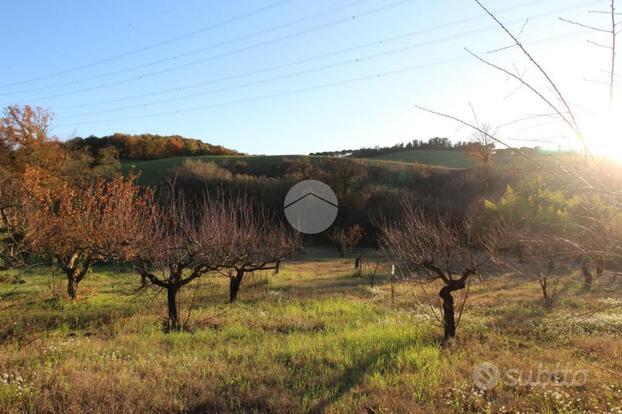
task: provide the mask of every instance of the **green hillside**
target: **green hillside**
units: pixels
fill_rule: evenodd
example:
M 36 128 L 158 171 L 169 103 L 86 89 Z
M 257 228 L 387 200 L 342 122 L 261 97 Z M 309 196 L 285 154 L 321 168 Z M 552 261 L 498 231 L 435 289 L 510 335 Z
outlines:
M 413 163 L 416 163 L 453 168 L 470 168 L 476 166 L 477 162 L 469 158 L 465 152 L 460 151 L 438 150 L 416 150 L 412 151 L 405 151 L 387 154 L 371 158 L 378 160 L 386 160 Z
M 225 167 L 233 166 L 237 163 L 243 163 L 245 173 L 257 176 L 281 176 L 286 170 L 286 160 L 293 160 L 301 158 L 320 159 L 328 157 L 296 155 L 260 155 L 256 156 L 205 156 L 177 157 L 142 161 L 122 160 L 122 169 L 124 174 L 134 171 L 140 174 L 139 183 L 145 185 L 156 185 L 166 173 L 181 165 L 186 159 L 198 160 L 209 162 L 213 162 Z M 348 159 L 370 165 L 381 166 L 383 171 L 394 173 L 398 170 L 411 170 L 420 166 L 411 160 L 373 158 L 371 159 Z M 435 162 L 430 162 L 426 168 L 466 168 L 462 166 L 455 166 L 446 160 L 454 152 L 450 151 L 437 151 L 442 154 L 446 154 L 445 160 L 442 156 L 437 156 Z M 425 164 L 421 160 L 418 164 Z
M 276 155 L 274 156 L 202 156 L 178 157 L 141 161 L 122 161 L 122 169 L 124 174 L 133 171 L 140 173 L 139 183 L 146 185 L 153 185 L 158 183 L 166 172 L 182 165 L 185 160 L 190 159 L 216 163 L 220 165 L 232 164 L 238 162 L 246 163 L 250 167 L 259 171 L 274 168 L 275 165 L 280 164 L 286 159 L 294 159 L 302 156 L 294 155 Z

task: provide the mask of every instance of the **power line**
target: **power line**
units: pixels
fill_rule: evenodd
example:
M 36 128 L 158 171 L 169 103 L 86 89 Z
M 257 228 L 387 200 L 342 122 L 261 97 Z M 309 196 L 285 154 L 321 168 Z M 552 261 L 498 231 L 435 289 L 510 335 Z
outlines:
M 104 78 L 144 68 L 149 67 L 176 60 L 185 57 L 194 55 L 223 46 L 245 40 L 299 24 L 303 22 L 323 16 L 339 10 L 345 9 L 370 0 L 358 0 L 336 7 L 308 16 L 277 26 L 272 27 L 221 42 L 180 54 L 130 67 L 101 74 L 84 78 L 26 90 L 1 93 L 0 95 L 12 95 L 52 89 L 64 86 L 80 84 L 81 83 Z M 221 57 L 217 54 L 215 58 Z M 348 16 L 347 20 L 351 19 Z
M 111 110 L 66 116 L 65 118 L 81 117 L 101 113 L 107 113 L 170 102 L 226 91 L 238 89 L 306 74 L 359 62 L 436 44 L 494 29 L 494 26 L 490 26 L 450 35 L 432 40 L 405 46 L 400 48 L 330 64 L 265 79 L 227 87 L 210 90 L 174 98 L 152 102 L 116 108 Z M 378 45 L 386 44 L 392 41 L 399 40 L 424 32 L 430 29 L 425 29 L 394 36 L 376 41 L 343 49 L 296 61 L 235 75 L 214 79 L 176 88 L 171 88 L 139 95 L 114 99 L 102 102 L 90 103 L 56 108 L 56 110 L 79 108 L 91 106 L 97 106 L 105 104 L 125 101 L 138 98 L 189 89 L 226 80 L 240 78 L 276 69 L 292 66 L 330 56 L 347 53 L 351 51 Z M 537 19 L 545 15 L 537 15 L 534 19 Z M 523 19 L 515 19 L 516 23 Z M 547 13 L 548 15 L 557 12 Z
M 105 113 L 110 113 L 151 106 L 194 98 L 227 91 L 235 90 L 277 81 L 308 74 L 353 64 L 372 59 L 402 52 L 421 46 L 419 45 L 413 45 L 389 51 L 347 60 L 327 65 L 320 66 L 292 73 L 237 85 L 210 90 L 156 101 L 116 108 L 108 110 L 65 116 L 61 119 L 77 118 Z
M 406 67 L 386 72 L 369 75 L 351 79 L 328 83 L 272 94 L 237 100 L 230 101 L 203 106 L 193 107 L 176 110 L 122 118 L 74 123 L 68 123 L 56 125 L 56 127 L 62 127 L 114 122 L 144 118 L 148 118 L 181 113 L 190 112 L 243 103 L 247 103 L 291 95 L 328 88 L 347 85 L 399 74 L 421 69 L 432 66 L 450 63 L 466 59 L 466 55 L 461 57 L 414 66 Z
M 266 67 L 256 70 L 210 80 L 179 87 L 160 90 L 137 95 L 109 100 L 96 103 L 72 105 L 72 106 L 59 107 L 56 109 L 69 109 L 86 107 L 118 102 L 166 93 L 179 91 L 209 84 L 250 76 L 268 71 L 280 69 L 316 60 L 323 58 L 347 53 L 353 51 L 380 45 L 399 40 L 462 23 L 475 19 L 477 17 L 470 17 L 431 27 L 401 34 L 376 41 L 361 44 L 343 49 L 322 54 L 311 57 L 282 64 Z M 55 94 L 54 96 L 39 98 L 36 100 L 47 100 L 60 96 Z M 516 6 L 503 10 L 508 10 L 523 6 L 527 4 L 532 4 L 533 0 L 520 6 Z M 65 94 L 60 95 L 65 97 Z
M 244 103 L 248 103 L 292 95 L 324 89 L 336 87 L 363 82 L 406 73 L 427 68 L 456 62 L 470 58 L 469 55 L 462 56 L 413 66 L 404 67 L 384 72 L 333 82 L 271 94 L 236 100 L 201 106 L 192 107 L 169 111 L 112 119 L 60 124 L 55 127 L 61 127 L 87 125 L 122 121 L 157 117 L 160 116 L 191 112 Z M 531 42 L 531 44 L 541 43 L 582 34 L 581 32 L 576 32 L 570 34 L 548 38 L 535 42 Z
M 343 18 L 284 36 L 209 57 L 141 75 L 62 93 L 30 99 L 29 101 L 42 101 L 81 93 L 126 83 L 169 72 L 220 58 L 229 56 L 304 34 L 348 21 L 356 17 L 360 18 L 383 10 L 387 7 L 392 7 L 411 0 L 402 0 L 388 5 L 363 12 L 356 16 Z M 225 80 L 228 80 L 295 65 L 325 57 L 372 46 L 382 43 L 386 43 L 460 24 L 483 17 L 478 15 L 415 31 L 388 38 L 375 42 L 371 42 L 349 48 L 286 64 L 269 67 L 239 75 L 230 76 L 179 88 L 165 89 L 162 93 L 186 89 L 190 87 L 199 86 Z M 532 18 L 534 19 L 595 3 L 592 1 L 587 3 L 583 2 L 569 7 L 538 15 Z M 534 0 L 504 9 L 500 12 L 510 11 L 539 2 Z M 157 94 L 160 92 L 150 92 L 136 97 L 143 97 Z M 320 13 L 326 14 L 328 11 Z
M 24 90 L 0 93 L 0 96 L 14 95 L 52 89 L 59 87 L 78 84 L 112 76 L 156 65 L 199 53 L 232 43 L 252 38 L 257 36 L 301 23 L 359 3 L 365 2 L 370 0 L 357 0 L 344 6 L 334 8 L 281 25 L 256 32 L 188 52 L 123 69 L 113 71 L 102 74 L 76 80 Z M 399 0 L 384 6 L 378 7 L 357 14 L 351 15 L 300 31 L 230 51 L 192 61 L 165 69 L 118 81 L 120 83 L 141 79 L 181 69 L 221 58 L 230 56 L 261 47 L 286 40 L 346 22 L 361 18 L 393 8 L 402 4 L 419 0 Z M 118 84 L 114 82 L 110 84 Z
M 41 76 L 1 85 L 0 88 L 2 88 L 24 84 L 51 78 L 85 69 L 121 59 L 130 56 L 138 54 L 168 44 L 230 24 L 275 8 L 295 0 L 281 0 L 274 3 L 211 25 L 205 26 L 195 30 L 161 41 L 136 49 L 106 58 L 64 70 Z
M 183 100 L 208 95 L 215 93 L 240 89 L 290 78 L 326 70 L 358 63 L 404 52 L 464 37 L 495 29 L 494 25 L 469 31 L 450 35 L 442 38 L 417 43 L 393 49 L 359 57 L 353 58 L 330 64 L 319 66 L 287 74 L 280 75 L 268 78 L 236 85 L 199 92 L 166 99 L 121 107 L 103 111 L 91 112 L 66 116 L 62 119 L 76 118 L 107 113 L 117 112 L 132 109 L 145 107 Z

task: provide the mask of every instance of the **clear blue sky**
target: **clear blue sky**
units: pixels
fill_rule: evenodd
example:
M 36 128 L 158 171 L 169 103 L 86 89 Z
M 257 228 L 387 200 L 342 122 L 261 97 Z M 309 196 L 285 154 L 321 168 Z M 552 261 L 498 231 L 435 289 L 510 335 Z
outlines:
M 162 1 L 1 0 L 3 61 L 0 67 L 0 104 L 41 104 L 55 113 L 53 133 L 64 140 L 72 136 L 105 135 L 113 132 L 179 134 L 251 153 L 264 154 L 300 153 L 386 144 L 440 135 L 466 140 L 470 133 L 450 122 L 416 111 L 414 103 L 471 118 L 470 102 L 482 118 L 496 126 L 541 109 L 524 90 L 507 99 L 516 85 L 467 56 L 464 46 L 481 53 L 508 45 L 507 39 L 471 0 L 222 0 Z M 546 0 L 489 0 L 484 2 L 518 33 L 527 17 L 531 17 L 521 37 L 554 73 L 575 101 L 600 98 L 604 91 L 599 85 L 583 83 L 582 78 L 601 78 L 608 58 L 584 41 L 599 38 L 557 20 L 558 16 L 597 22 L 586 10 L 605 7 L 608 1 Z M 535 76 L 534 70 L 513 50 L 484 55 L 493 60 Z M 518 134 L 516 128 L 506 134 Z

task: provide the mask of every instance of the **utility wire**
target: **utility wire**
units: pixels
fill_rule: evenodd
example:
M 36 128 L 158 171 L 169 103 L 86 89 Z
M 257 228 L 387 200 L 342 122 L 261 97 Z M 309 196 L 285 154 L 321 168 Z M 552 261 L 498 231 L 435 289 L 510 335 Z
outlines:
M 130 56 L 145 52 L 156 48 L 165 45 L 202 33 L 210 31 L 215 29 L 235 22 L 264 12 L 294 1 L 295 0 L 281 0 L 274 3 L 231 18 L 217 23 L 202 27 L 193 31 L 178 35 L 174 37 L 116 55 L 71 68 L 33 78 L 23 80 L 1 85 L 0 88 L 2 88 L 24 84 L 51 78 L 85 69 L 121 59 Z
M 400 0 L 353 15 L 349 15 L 329 22 L 300 31 L 250 45 L 227 52 L 188 62 L 168 68 L 123 80 L 118 82 L 125 82 L 144 78 L 181 69 L 221 58 L 230 56 L 261 47 L 304 35 L 313 32 L 391 9 L 400 5 L 419 0 Z M 176 60 L 183 57 L 199 53 L 232 43 L 251 38 L 297 24 L 341 9 L 346 7 L 339 7 L 281 25 L 208 46 L 203 48 L 131 67 L 89 77 L 31 89 L 0 93 L 1 96 L 14 95 L 52 89 L 59 87 L 78 84 L 124 73 Z M 358 0 L 346 5 L 347 7 L 370 0 Z
M 157 91 L 131 97 L 111 100 L 106 103 L 110 103 L 185 89 L 256 74 L 271 70 L 275 70 L 326 57 L 394 41 L 464 23 L 482 16 L 475 16 L 410 32 L 377 41 L 371 42 L 356 46 L 285 64 L 273 66 L 241 74 L 226 77 L 177 88 L 169 88 L 162 91 Z M 292 34 L 220 54 L 199 60 L 141 75 L 62 93 L 28 99 L 21 102 L 43 101 L 109 87 L 161 74 L 235 54 L 279 41 L 323 28 L 327 25 L 332 25 L 351 20 L 348 17 Z M 585 7 L 585 3 L 580 4 L 534 16 L 532 20 L 580 7 Z M 534 1 L 530 1 L 503 10 L 508 11 L 534 3 Z M 71 107 L 81 107 L 92 106 L 88 104 L 79 104 Z M 362 13 L 359 17 L 368 14 L 372 11 Z M 413 1 L 411 0 L 400 0 L 398 4 L 404 1 Z M 375 8 L 372 12 L 379 12 Z
M 188 94 L 171 98 L 132 105 L 124 106 L 102 111 L 90 112 L 80 114 L 65 116 L 61 119 L 78 118 L 88 116 L 122 111 L 173 102 L 180 101 L 212 94 L 222 92 L 240 89 L 290 78 L 344 66 L 351 65 L 370 60 L 393 55 L 405 52 L 427 46 L 435 45 L 439 43 L 480 33 L 489 30 L 494 30 L 494 27 L 477 29 L 466 32 L 454 34 L 446 37 L 429 41 L 408 45 L 390 50 L 350 59 L 326 65 L 319 66 L 287 74 L 280 75 L 268 78 L 236 85 Z
M 269 71 L 281 69 L 321 59 L 327 57 L 338 55 L 358 50 L 385 44 L 404 39 L 428 32 L 451 26 L 465 22 L 474 18 L 468 18 L 451 22 L 401 34 L 376 41 L 369 42 L 303 59 L 246 72 L 239 74 L 209 80 L 174 88 L 169 88 L 136 95 L 92 103 L 85 103 L 61 107 L 56 107 L 56 110 L 79 108 L 102 105 L 162 94 L 171 92 L 175 92 L 224 81 L 247 77 Z M 480 30 L 464 32 L 421 44 L 432 44 L 452 39 L 458 36 L 467 36 Z M 61 96 L 65 96 L 68 94 L 61 94 L 39 98 L 34 100 L 41 101 L 47 100 Z M 536 19 L 545 15 L 539 15 L 531 18 Z M 560 12 L 557 11 L 545 14 L 547 15 Z M 489 29 L 495 28 L 492 25 Z
M 174 110 L 128 117 L 111 119 L 77 122 L 72 122 L 56 125 L 56 127 L 61 127 L 87 125 L 148 118 L 191 112 L 238 104 L 254 102 L 324 89 L 342 86 L 398 75 L 431 67 L 443 65 L 469 59 L 469 55 L 462 56 L 418 65 L 404 67 L 384 72 L 333 82 L 271 94 L 236 100 L 201 106 L 191 107 Z M 532 44 L 541 43 L 566 37 L 581 35 L 583 32 L 576 32 L 568 35 L 558 36 L 531 43 Z
M 236 104 L 253 102 L 280 97 L 298 94 L 300 93 L 341 86 L 377 79 L 384 77 L 396 75 L 421 69 L 432 66 L 451 63 L 467 59 L 466 55 L 461 57 L 414 66 L 405 67 L 390 71 L 368 75 L 360 77 L 302 88 L 285 91 L 284 92 L 225 102 L 203 106 L 194 107 L 143 115 L 114 119 L 81 122 L 75 123 L 68 123 L 56 125 L 56 127 L 61 127 L 104 123 L 145 118 L 149 118 L 186 112 L 192 112 L 200 110 L 232 105 Z

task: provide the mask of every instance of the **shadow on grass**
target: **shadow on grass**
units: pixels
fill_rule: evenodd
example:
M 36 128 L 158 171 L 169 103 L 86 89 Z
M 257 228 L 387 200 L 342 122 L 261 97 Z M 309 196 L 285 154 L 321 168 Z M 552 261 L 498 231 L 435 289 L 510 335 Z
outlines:
M 396 354 L 414 344 L 416 342 L 405 341 L 401 341 L 398 347 L 384 347 L 369 354 L 363 359 L 343 373 L 336 382 L 337 386 L 336 392 L 330 397 L 322 400 L 313 405 L 309 410 L 310 413 L 323 413 L 332 404 L 338 401 L 351 390 L 361 383 L 367 373 L 380 361 L 384 360 L 386 356 Z
M 421 342 L 421 338 L 413 338 L 390 343 L 365 355 L 356 363 L 330 382 L 323 384 L 328 387 L 333 385 L 335 389 L 334 393 L 329 397 L 317 400 L 311 404 L 310 408 L 303 410 L 301 406 L 288 407 L 294 412 L 302 411 L 313 413 L 323 413 L 334 403 L 338 401 L 351 390 L 360 385 L 367 374 L 380 362 L 390 360 L 389 356 L 398 354 L 402 351 Z M 195 414 L 213 412 L 280 412 L 277 408 L 272 406 L 267 395 L 262 396 L 258 390 L 258 395 L 237 394 L 237 389 L 227 389 L 219 397 L 206 400 L 179 413 L 190 413 Z M 288 394 L 292 401 L 300 401 L 302 396 L 293 395 L 293 389 L 282 390 L 284 394 Z M 235 396 L 235 407 L 226 406 L 230 395 Z M 262 390 L 262 384 L 253 384 L 253 389 Z M 315 384 L 308 384 L 310 388 Z

